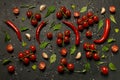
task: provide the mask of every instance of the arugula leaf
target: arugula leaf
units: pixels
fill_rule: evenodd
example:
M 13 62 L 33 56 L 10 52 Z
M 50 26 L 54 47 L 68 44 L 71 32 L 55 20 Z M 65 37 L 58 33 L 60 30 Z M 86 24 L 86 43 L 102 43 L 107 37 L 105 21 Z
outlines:
M 97 64 L 98 65 L 104 64 L 105 62 L 98 61 Z
M 117 41 L 113 38 L 110 38 L 106 41 L 109 43 L 110 43 Z
M 11 62 L 12 61 L 8 59 L 4 59 L 2 62 L 3 65 L 5 65 Z
M 49 43 L 50 42 L 42 42 L 40 45 L 41 50 L 42 49 L 46 48 Z
M 109 46 L 103 46 L 102 49 L 103 52 L 105 52 L 109 51 Z
M 73 45 L 70 49 L 70 54 L 73 55 L 75 53 L 76 49 L 77 49 L 75 45 Z
M 119 28 L 115 28 L 114 30 L 117 34 L 119 32 Z
M 102 28 L 104 21 L 103 23 L 103 19 L 101 19 L 98 24 L 98 31 Z
M 55 62 L 56 60 L 56 54 L 53 53 L 50 57 L 50 62 L 51 64 Z
M 116 24 L 117 24 L 116 20 L 114 16 L 115 15 L 110 15 L 110 17 L 111 21 L 115 23 Z
M 33 64 L 35 65 L 32 65 L 32 69 L 35 70 L 37 69 L 37 65 Z
M 84 66 L 85 66 L 86 71 L 89 71 L 90 69 L 90 63 L 87 62 Z
M 115 71 L 113 70 L 117 70 L 116 66 L 112 63 L 109 63 L 109 66 L 110 70 Z
M 28 46 L 27 45 L 27 43 L 23 41 L 22 43 L 22 47 Z
M 5 42 L 7 42 L 11 40 L 10 36 L 6 31 L 5 33 Z
M 20 27 L 21 32 L 29 30 L 29 28 L 27 27 Z
M 46 16 L 45 14 L 45 18 L 49 16 L 51 14 L 55 12 L 56 8 L 55 6 L 50 6 L 47 11 Z
M 53 26 L 53 30 L 55 30 L 53 31 L 61 29 L 62 24 L 61 26 L 61 24 L 57 24 Z
M 82 13 L 86 11 L 87 11 L 87 6 L 85 6 L 81 8 L 80 11 Z

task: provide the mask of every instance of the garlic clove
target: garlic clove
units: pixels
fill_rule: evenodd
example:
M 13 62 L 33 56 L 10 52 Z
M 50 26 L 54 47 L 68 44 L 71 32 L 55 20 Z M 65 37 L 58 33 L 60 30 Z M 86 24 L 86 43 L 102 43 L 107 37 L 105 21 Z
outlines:
M 28 33 L 25 34 L 25 35 L 28 40 L 31 40 L 31 35 Z
M 81 52 L 78 52 L 75 58 L 76 59 L 80 59 L 81 57 Z
M 101 10 L 101 14 L 104 14 L 106 12 L 105 7 L 102 7 Z
M 41 5 L 40 6 L 40 11 L 41 11 L 45 10 L 46 6 L 45 4 Z
M 44 52 L 43 51 L 42 56 L 44 59 L 48 59 L 48 54 Z

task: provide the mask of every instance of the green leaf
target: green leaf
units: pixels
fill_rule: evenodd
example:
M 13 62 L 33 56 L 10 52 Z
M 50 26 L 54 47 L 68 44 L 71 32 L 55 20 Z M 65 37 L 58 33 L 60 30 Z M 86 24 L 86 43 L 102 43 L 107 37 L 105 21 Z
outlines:
M 76 7 L 76 5 L 72 4 L 71 7 L 73 9 L 77 8 Z
M 112 63 L 109 63 L 109 66 L 110 70 L 115 71 L 113 70 L 117 70 L 116 66 Z
M 85 66 L 86 71 L 89 71 L 90 69 L 90 63 L 87 62 L 84 66 Z
M 40 45 L 41 50 L 42 49 L 46 48 L 49 43 L 50 42 L 42 42 Z
M 22 47 L 28 46 L 27 45 L 27 43 L 23 41 L 22 43 Z
M 102 54 L 101 59 L 105 59 L 107 56 L 104 54 Z
M 117 34 L 119 32 L 119 28 L 115 28 L 114 30 Z
M 55 27 L 55 22 L 53 21 L 50 26 L 51 29 L 54 25 Z
M 110 38 L 106 41 L 109 43 L 110 43 L 117 41 L 113 38 Z
M 55 12 L 56 8 L 55 6 L 50 6 L 47 11 L 46 16 L 45 14 L 45 18 L 49 16 L 51 14 Z
M 110 17 L 111 21 L 115 23 L 116 24 L 117 24 L 116 20 L 114 16 L 115 15 L 110 15 Z
M 104 64 L 105 62 L 98 61 L 97 64 L 98 65 Z
M 4 59 L 2 62 L 3 65 L 5 65 L 11 62 L 12 61 L 8 59 Z
M 109 51 L 109 46 L 103 46 L 102 49 L 103 52 L 105 52 Z
M 76 49 L 77 49 L 75 45 L 73 45 L 70 49 L 70 54 L 73 55 L 75 53 Z
M 23 23 L 25 21 L 25 17 L 23 17 L 21 19 Z
M 21 32 L 29 30 L 29 28 L 27 27 L 20 27 Z
M 61 26 L 61 24 L 57 24 L 53 26 L 53 30 L 55 30 L 53 31 L 61 29 L 62 24 Z
M 81 8 L 80 11 L 82 13 L 86 11 L 87 11 L 87 6 L 85 6 Z
M 51 64 L 55 62 L 56 60 L 56 54 L 52 54 L 50 57 L 50 62 Z
M 33 64 L 35 65 L 32 65 L 32 69 L 35 70 L 37 69 L 37 65 Z
M 102 28 L 104 21 L 103 23 L 103 19 L 101 19 L 98 24 L 98 31 Z
M 5 33 L 5 42 L 7 42 L 11 40 L 10 36 L 6 31 Z

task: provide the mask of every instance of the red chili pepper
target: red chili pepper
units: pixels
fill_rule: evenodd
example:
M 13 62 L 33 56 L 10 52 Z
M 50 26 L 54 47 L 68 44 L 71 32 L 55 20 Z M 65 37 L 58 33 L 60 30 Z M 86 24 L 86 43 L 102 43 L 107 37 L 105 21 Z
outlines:
M 106 19 L 106 23 L 102 37 L 100 39 L 94 40 L 94 43 L 100 43 L 98 44 L 105 42 L 105 41 L 107 38 L 109 34 L 110 30 L 110 19 Z
M 17 27 L 12 21 L 8 20 L 6 20 L 5 23 L 13 29 L 16 33 L 19 40 L 22 41 L 22 39 L 20 31 Z
M 80 44 L 80 36 L 79 32 L 75 26 L 71 23 L 67 21 L 62 21 L 62 22 L 73 30 L 76 37 L 75 38 L 75 44 L 78 45 Z
M 42 21 L 38 26 L 36 30 L 36 39 L 40 45 L 40 37 L 39 39 L 41 29 L 46 25 L 46 22 L 44 21 Z

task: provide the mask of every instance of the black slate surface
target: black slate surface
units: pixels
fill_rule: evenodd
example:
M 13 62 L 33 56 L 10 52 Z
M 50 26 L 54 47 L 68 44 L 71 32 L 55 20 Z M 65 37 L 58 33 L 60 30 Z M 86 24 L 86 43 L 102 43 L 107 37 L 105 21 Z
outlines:
M 69 62 L 73 62 L 75 65 L 75 70 L 80 70 L 84 67 L 82 65 L 86 62 L 90 62 L 91 66 L 91 71 L 84 74 L 78 73 L 69 73 L 67 72 L 63 74 L 59 74 L 57 71 L 57 65 L 59 64 L 59 60 L 61 57 L 58 51 L 61 49 L 55 44 L 56 37 L 56 33 L 62 31 L 62 32 L 66 29 L 70 29 L 64 25 L 63 25 L 61 30 L 57 31 L 53 31 L 54 35 L 54 37 L 52 41 L 51 42 L 52 45 L 55 53 L 57 54 L 57 58 L 56 62 L 50 65 L 49 66 L 49 61 L 44 60 L 41 56 L 41 54 L 44 50 L 49 55 L 51 55 L 50 48 L 50 46 L 43 50 L 39 49 L 39 46 L 37 42 L 34 38 L 35 38 L 35 28 L 32 26 L 31 25 L 29 20 L 27 18 L 24 23 L 23 21 L 22 23 L 21 18 L 26 16 L 26 11 L 28 10 L 24 8 L 20 8 L 20 4 L 21 5 L 24 4 L 35 4 L 36 6 L 37 7 L 31 10 L 34 12 L 39 11 L 39 6 L 42 4 L 46 4 L 47 6 L 54 5 L 58 8 L 62 5 L 66 6 L 69 10 L 70 8 L 72 12 L 75 11 L 71 9 L 71 4 L 73 4 L 77 5 L 76 11 L 77 10 L 78 10 L 84 6 L 90 1 L 92 1 L 92 5 L 88 7 L 90 10 L 92 6 L 94 7 L 93 11 L 96 12 L 98 12 L 100 19 L 109 17 L 110 13 L 108 10 L 109 6 L 111 5 L 115 5 L 116 7 L 116 12 L 115 16 L 117 23 L 118 24 L 111 23 L 111 29 L 109 37 L 110 38 L 112 37 L 116 39 L 116 42 L 112 43 L 113 44 L 118 44 L 119 48 L 120 46 L 120 42 L 119 33 L 116 34 L 114 31 L 114 28 L 117 27 L 119 28 L 119 16 L 120 12 L 119 7 L 119 0 L 0 0 L 0 46 L 0 61 L 1 61 L 8 58 L 12 60 L 12 63 L 9 63 L 15 65 L 16 69 L 15 73 L 13 74 L 9 74 L 7 71 L 7 66 L 9 65 L 2 65 L 2 62 L 0 62 L 0 80 L 119 80 L 120 76 L 120 70 L 119 72 L 120 66 L 120 52 L 119 52 L 111 57 L 106 59 L 100 60 L 114 63 L 118 69 L 117 71 L 110 71 L 109 69 L 109 74 L 110 75 L 106 76 L 101 75 L 99 71 L 95 65 L 95 61 L 93 60 L 87 60 L 85 56 L 85 52 L 82 47 L 82 43 L 81 43 L 76 52 L 81 51 L 82 53 L 82 59 L 78 60 L 76 60 L 74 59 L 75 55 L 70 56 L 68 53 L 67 57 Z M 37 62 L 33 63 L 30 63 L 30 65 L 26 66 L 21 63 L 17 58 L 17 55 L 19 51 L 24 51 L 24 50 L 29 48 L 29 45 L 33 45 L 32 44 L 36 45 L 37 49 L 36 56 L 37 54 Z M 16 35 L 14 31 L 6 25 L 3 21 L 5 20 L 8 19 L 12 20 L 15 24 L 16 25 L 20 27 L 21 26 L 26 26 L 30 28 L 30 30 L 23 32 L 22 33 L 23 40 L 27 42 L 28 45 L 26 47 L 22 47 L 20 42 L 18 40 Z M 92 43 L 95 38 L 99 38 L 96 33 L 96 31 L 98 28 L 96 23 L 94 26 L 89 28 L 91 30 L 95 33 L 93 36 L 92 40 L 91 38 L 90 40 L 85 37 L 85 34 L 86 30 L 85 30 L 81 33 L 81 41 L 85 42 L 89 42 Z M 35 71 L 32 70 L 31 67 L 33 64 L 37 64 L 41 61 L 45 61 L 47 63 L 47 67 L 45 71 L 43 72 L 38 69 Z M 50 41 L 44 36 L 48 31 L 52 31 L 52 29 L 49 29 L 50 24 L 47 24 L 46 27 L 42 29 L 41 33 L 41 41 L 45 40 L 48 41 Z M 13 53 L 11 53 L 11 54 L 6 51 L 6 46 L 8 43 L 12 43 L 13 44 L 15 49 Z M 16 18 L 12 12 L 12 8 L 16 6 L 19 7 L 20 9 L 20 12 L 19 16 Z M 12 40 L 7 43 L 4 42 L 5 35 L 3 32 L 3 31 L 7 31 L 10 35 Z M 62 21 L 57 20 L 55 17 L 55 13 L 54 13 L 48 17 L 49 22 L 50 23 L 53 21 L 57 22 L 55 23 L 59 23 Z M 66 46 L 68 50 L 74 43 L 74 35 L 72 31 L 71 38 L 71 44 Z M 32 37 L 32 40 L 30 41 L 27 40 L 24 35 L 26 32 L 30 33 Z M 101 7 L 105 7 L 106 8 L 106 12 L 104 16 L 100 15 L 100 11 Z M 100 51 L 101 51 L 102 45 L 104 45 L 108 43 L 106 41 L 104 44 L 100 45 L 97 45 L 97 49 Z M 72 15 L 72 18 L 68 20 L 72 22 L 76 25 L 75 20 Z M 44 20 L 43 16 L 44 16 L 47 10 L 46 10 L 41 13 L 42 16 L 42 20 L 40 21 Z M 112 52 L 110 51 L 105 53 L 106 55 L 111 56 L 112 54 Z M 103 29 L 99 32 L 99 33 L 101 36 Z M 80 15 L 84 15 L 86 13 L 84 13 Z M 58 9 L 55 10 L 58 11 Z

